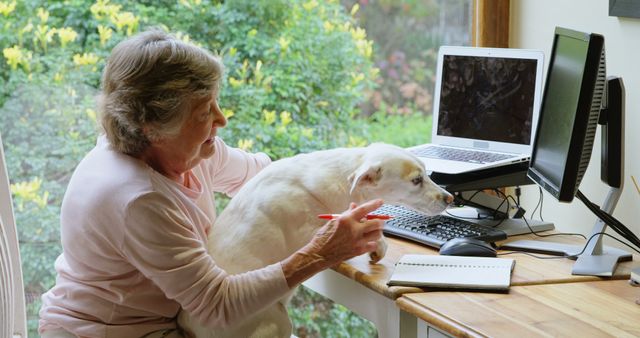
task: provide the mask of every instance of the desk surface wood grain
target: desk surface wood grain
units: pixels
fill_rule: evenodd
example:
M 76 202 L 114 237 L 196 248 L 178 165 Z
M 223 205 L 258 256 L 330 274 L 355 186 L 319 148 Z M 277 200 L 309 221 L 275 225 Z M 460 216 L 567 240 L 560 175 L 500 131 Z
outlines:
M 428 290 L 414 287 L 390 287 L 386 285 L 393 271 L 395 265 L 403 254 L 426 254 L 435 255 L 439 253 L 434 249 L 402 239 L 387 237 L 388 249 L 384 258 L 378 264 L 371 264 L 367 255 L 360 256 L 343 263 L 333 269 L 346 277 L 357 281 L 370 289 L 391 299 L 397 299 L 401 294 L 421 292 Z M 516 260 L 511 282 L 511 286 L 589 281 L 606 280 L 600 277 L 588 276 L 575 276 L 570 274 L 574 261 L 565 258 L 542 260 L 520 253 L 505 256 Z M 635 261 L 620 263 L 612 279 L 628 279 L 632 268 L 640 265 L 638 256 L 633 256 Z M 549 240 L 565 243 L 578 244 L 584 240 L 560 236 Z M 518 239 L 536 239 L 530 236 L 518 236 Z
M 487 336 L 492 337 L 540 337 L 544 336 L 563 337 L 640 337 L 640 305 L 635 303 L 640 296 L 640 287 L 631 287 L 626 279 L 590 282 L 519 286 L 511 287 L 509 294 L 470 292 L 431 292 L 406 294 L 396 300 L 397 305 L 403 310 L 454 336 L 471 337 Z

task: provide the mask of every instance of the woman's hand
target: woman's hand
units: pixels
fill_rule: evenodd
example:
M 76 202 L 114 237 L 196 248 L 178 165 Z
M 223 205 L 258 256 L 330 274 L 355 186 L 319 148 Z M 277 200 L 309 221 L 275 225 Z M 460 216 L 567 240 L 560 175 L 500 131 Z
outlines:
M 373 200 L 358 206 L 352 203 L 349 209 L 341 214 L 337 219 L 330 221 L 319 229 L 308 244 L 281 263 L 288 285 L 292 287 L 302 282 L 316 273 L 353 257 L 376 250 L 377 242 L 382 236 L 384 221 L 377 219 L 366 220 L 366 215 L 377 209 L 383 204 L 383 200 Z
M 377 247 L 377 242 L 382 236 L 382 232 L 384 221 L 376 219 L 367 220 L 366 215 L 377 209 L 383 204 L 382 200 L 373 200 L 358 206 L 352 202 L 349 210 L 346 211 L 338 218 L 329 222 L 318 230 L 310 243 L 303 248 L 320 256 L 331 266 L 337 264 L 343 261 L 362 254 L 375 251 Z

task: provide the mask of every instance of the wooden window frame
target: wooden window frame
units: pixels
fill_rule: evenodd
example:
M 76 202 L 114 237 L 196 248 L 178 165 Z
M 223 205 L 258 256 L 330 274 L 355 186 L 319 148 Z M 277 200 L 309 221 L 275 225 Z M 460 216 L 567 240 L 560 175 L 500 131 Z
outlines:
M 496 47 L 505 48 L 509 47 L 509 28 L 510 0 L 473 0 L 472 27 L 472 46 L 483 47 Z

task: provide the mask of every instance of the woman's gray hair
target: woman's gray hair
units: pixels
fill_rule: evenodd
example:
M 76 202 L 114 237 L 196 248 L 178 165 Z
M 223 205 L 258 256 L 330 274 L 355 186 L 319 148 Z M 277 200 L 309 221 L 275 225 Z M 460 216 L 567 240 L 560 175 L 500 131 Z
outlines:
M 135 156 L 143 152 L 154 140 L 177 135 L 189 112 L 189 104 L 195 99 L 205 97 L 218 87 L 223 71 L 223 66 L 219 59 L 204 49 L 181 40 L 160 30 L 150 30 L 136 35 L 121 42 L 115 47 L 108 58 L 102 77 L 102 91 L 98 101 L 98 109 L 101 115 L 101 124 L 110 143 L 118 151 Z

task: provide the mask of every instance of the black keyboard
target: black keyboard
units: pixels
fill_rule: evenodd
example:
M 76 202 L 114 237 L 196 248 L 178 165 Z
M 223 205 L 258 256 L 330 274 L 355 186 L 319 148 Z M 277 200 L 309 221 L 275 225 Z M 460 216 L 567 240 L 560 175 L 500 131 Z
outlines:
M 454 148 L 435 146 L 428 146 L 410 150 L 414 154 L 421 157 L 433 158 L 447 160 L 476 163 L 490 163 L 514 157 L 513 155 L 479 151 L 475 150 L 467 150 Z
M 450 239 L 461 237 L 470 237 L 487 242 L 494 242 L 507 239 L 506 232 L 456 218 L 442 215 L 430 216 L 399 206 L 389 205 L 385 204 L 374 212 L 377 214 L 386 214 L 394 217 L 386 221 L 383 232 L 388 235 L 396 236 L 411 240 L 432 247 L 438 248 Z

